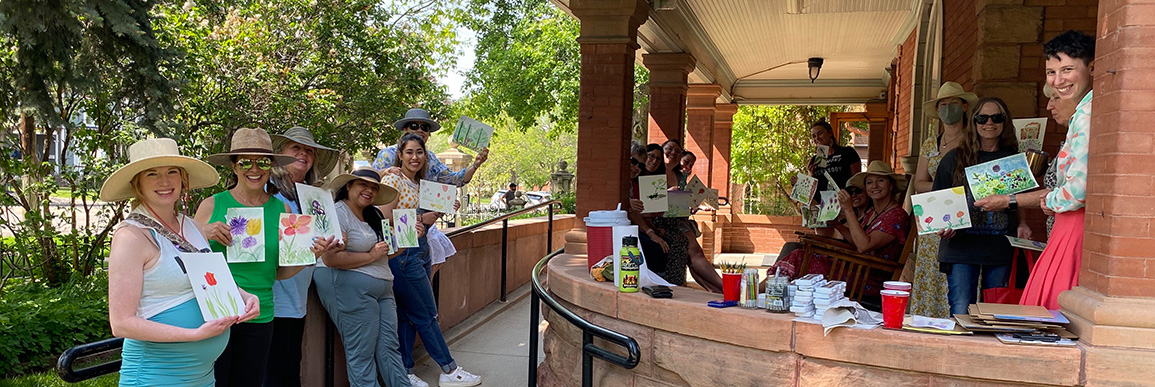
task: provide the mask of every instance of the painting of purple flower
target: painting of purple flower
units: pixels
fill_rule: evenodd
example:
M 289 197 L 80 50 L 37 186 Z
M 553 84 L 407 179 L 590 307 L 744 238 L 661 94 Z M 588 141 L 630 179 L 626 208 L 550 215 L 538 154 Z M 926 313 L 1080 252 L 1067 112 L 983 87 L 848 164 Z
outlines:
M 234 235 L 243 234 L 247 225 L 248 221 L 245 217 L 237 217 L 229 220 L 230 233 Z
M 943 216 L 943 221 L 945 222 L 949 222 L 950 217 L 951 218 L 950 214 L 947 214 Z
M 407 225 L 407 215 L 402 215 L 399 217 L 399 221 L 402 223 Z
M 242 240 L 241 245 L 242 248 L 251 248 L 257 245 L 257 239 L 252 236 L 249 236 Z
M 325 215 L 325 212 L 322 207 L 320 202 L 317 200 L 313 200 L 311 204 L 312 205 L 312 209 L 313 215 Z
M 992 168 L 993 172 L 999 172 L 1001 168 L 1001 166 L 997 164 L 994 164 Z

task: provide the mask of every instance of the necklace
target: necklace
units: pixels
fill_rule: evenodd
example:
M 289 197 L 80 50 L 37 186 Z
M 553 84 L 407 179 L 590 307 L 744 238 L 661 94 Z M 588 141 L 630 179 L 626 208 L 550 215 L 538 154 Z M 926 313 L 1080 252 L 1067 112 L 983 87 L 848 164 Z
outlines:
M 144 203 L 146 208 L 154 218 L 155 218 L 166 228 L 173 232 L 183 240 L 185 239 L 183 236 L 184 219 L 180 218 L 179 222 L 180 226 L 181 226 L 179 230 L 174 228 L 165 221 L 156 211 L 152 209 L 148 202 Z
M 946 141 L 942 141 L 940 144 L 940 148 L 945 149 L 947 149 L 949 144 L 953 143 L 957 141 L 965 134 L 965 130 L 963 131 L 962 131 L 951 139 Z M 945 137 L 945 132 L 944 135 Z
M 259 204 L 255 204 L 256 202 L 245 198 L 240 195 L 239 192 L 235 192 L 231 195 L 240 203 L 250 207 L 259 207 L 264 203 Z M 267 196 L 265 200 L 267 202 Z
M 894 200 L 892 199 L 882 211 L 876 212 L 866 224 L 868 229 L 872 226 L 877 219 L 894 205 Z

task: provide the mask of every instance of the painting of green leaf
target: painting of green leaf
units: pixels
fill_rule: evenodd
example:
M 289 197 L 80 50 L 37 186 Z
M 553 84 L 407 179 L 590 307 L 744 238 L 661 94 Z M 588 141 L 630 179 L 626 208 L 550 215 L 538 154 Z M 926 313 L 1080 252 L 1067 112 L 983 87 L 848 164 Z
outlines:
M 418 239 L 416 225 L 418 221 L 415 209 L 393 209 L 394 235 L 398 248 L 403 248 L 418 247 Z
M 1031 172 L 1024 153 L 1019 153 L 1014 155 L 971 166 L 964 169 L 965 174 L 974 200 L 978 200 L 993 195 L 1007 195 L 1027 191 L 1038 187 L 1037 182 Z
M 802 204 L 808 205 L 813 199 L 817 189 L 818 181 L 816 178 L 800 173 L 797 176 L 796 182 L 790 195 L 790 198 Z
M 941 230 L 950 229 L 956 230 L 970 228 L 972 224 L 970 217 L 970 208 L 964 187 L 960 186 L 947 189 L 919 194 L 911 196 L 912 208 L 911 218 L 917 224 L 920 235 L 934 233 Z
M 668 184 L 665 175 L 651 175 L 647 176 L 638 176 L 639 190 L 639 196 L 644 205 L 643 213 L 651 213 L 664 212 L 668 210 Z
M 265 262 L 265 241 L 264 234 L 263 209 L 256 207 L 236 207 L 227 209 L 225 223 L 229 226 L 232 242 L 226 249 L 227 262 L 234 263 Z
M 838 191 L 825 191 L 820 192 L 821 202 L 819 211 L 817 217 L 817 222 L 825 222 L 833 220 L 837 218 L 841 208 L 837 195 Z
M 457 123 L 451 141 L 457 144 L 473 150 L 478 151 L 488 147 L 494 132 L 494 128 L 486 124 L 466 116 L 462 116 Z
M 314 227 L 310 227 L 315 221 L 315 217 L 308 215 L 302 215 L 287 213 L 282 213 L 279 222 L 279 266 L 298 266 L 316 264 L 316 257 L 311 250 L 313 245 Z
M 314 235 L 325 238 L 331 237 L 335 237 L 335 241 L 342 241 L 342 231 L 335 217 L 335 203 L 329 191 L 324 189 L 299 183 L 295 183 L 299 200 L 301 204 L 301 213 L 312 216 L 315 229 Z
M 381 228 L 383 240 L 389 247 L 389 255 L 395 254 L 398 249 L 397 245 L 396 240 L 393 235 L 394 231 L 389 219 L 382 219 L 381 224 Z
M 224 317 L 241 315 L 244 311 L 244 303 L 234 279 L 222 253 L 212 253 L 180 253 L 179 258 L 185 269 L 203 317 L 207 321 Z

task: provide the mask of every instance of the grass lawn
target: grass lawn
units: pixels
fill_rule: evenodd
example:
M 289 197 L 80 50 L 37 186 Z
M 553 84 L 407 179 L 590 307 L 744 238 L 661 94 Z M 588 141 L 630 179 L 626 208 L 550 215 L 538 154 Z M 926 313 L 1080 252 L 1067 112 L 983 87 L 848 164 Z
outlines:
M 63 188 L 55 191 L 51 196 L 60 198 L 69 199 L 75 194 L 79 197 L 80 192 L 74 192 L 72 189 Z M 96 200 L 98 193 L 95 191 L 88 191 L 88 197 L 90 202 Z
M 5 379 L 0 379 L 0 387 L 114 387 L 118 385 L 118 373 L 114 373 L 74 384 L 66 383 L 53 371 L 46 372 Z

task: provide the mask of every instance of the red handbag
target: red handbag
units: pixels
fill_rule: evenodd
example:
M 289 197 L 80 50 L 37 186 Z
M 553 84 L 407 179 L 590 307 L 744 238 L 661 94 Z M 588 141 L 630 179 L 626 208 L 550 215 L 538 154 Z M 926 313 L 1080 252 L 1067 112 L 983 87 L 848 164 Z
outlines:
M 1024 289 L 1019 288 L 1015 288 L 1017 265 L 1018 260 L 1021 249 L 1015 248 L 1011 268 L 1008 280 L 1008 285 L 1004 287 L 990 288 L 982 290 L 983 302 L 987 303 L 1008 304 L 1018 304 L 1021 298 Z M 1028 267 L 1031 265 L 1028 262 Z

